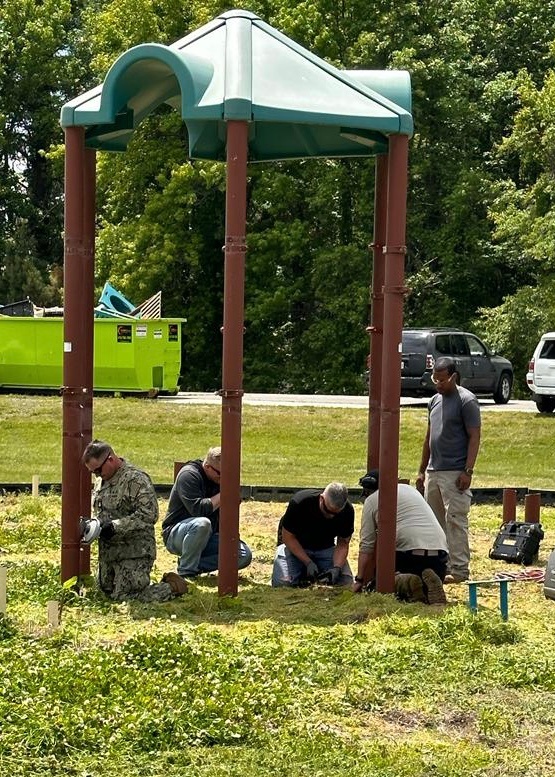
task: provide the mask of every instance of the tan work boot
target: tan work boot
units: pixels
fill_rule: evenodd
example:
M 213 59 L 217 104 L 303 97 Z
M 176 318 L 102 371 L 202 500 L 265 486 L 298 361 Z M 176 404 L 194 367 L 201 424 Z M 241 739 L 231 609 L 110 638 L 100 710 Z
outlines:
M 429 605 L 443 605 L 447 604 L 447 600 L 441 579 L 432 569 L 428 568 L 422 572 L 422 580 L 426 589 L 427 595 L 427 601 Z
M 162 582 L 167 583 L 170 587 L 174 596 L 181 596 L 187 592 L 188 588 L 187 582 L 178 574 L 174 572 L 166 572 L 162 578 Z
M 426 602 L 421 578 L 418 575 L 407 573 L 395 573 L 395 594 L 398 599 L 409 602 Z
M 444 579 L 444 584 L 458 584 L 464 582 L 464 581 L 469 578 L 450 574 L 446 574 L 445 578 Z

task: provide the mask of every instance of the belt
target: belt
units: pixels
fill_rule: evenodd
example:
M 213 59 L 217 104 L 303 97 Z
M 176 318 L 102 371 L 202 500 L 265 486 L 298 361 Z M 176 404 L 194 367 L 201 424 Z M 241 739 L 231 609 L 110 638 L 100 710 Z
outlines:
M 418 549 L 414 549 L 408 552 L 412 555 L 421 556 L 439 556 L 442 551 L 436 550 Z

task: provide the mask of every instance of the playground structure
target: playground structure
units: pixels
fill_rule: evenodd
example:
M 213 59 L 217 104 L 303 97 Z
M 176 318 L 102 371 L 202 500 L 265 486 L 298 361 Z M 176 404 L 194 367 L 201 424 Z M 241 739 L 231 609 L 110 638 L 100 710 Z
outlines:
M 65 104 L 60 115 L 66 138 L 64 275 L 65 291 L 62 492 L 62 579 L 80 574 L 79 516 L 88 506 L 91 485 L 81 464 L 81 455 L 92 434 L 92 316 L 82 316 L 93 294 L 95 209 L 95 149 L 123 152 L 141 120 L 164 102 L 179 111 L 188 128 L 190 157 L 227 161 L 227 171 L 222 382 L 222 447 L 219 594 L 237 594 L 237 543 L 239 532 L 240 475 L 247 162 L 312 157 L 376 157 L 371 340 L 372 365 L 369 392 L 369 440 L 367 465 L 380 468 L 380 534 L 377 550 L 377 589 L 393 593 L 398 460 L 401 339 L 403 309 L 408 142 L 413 130 L 409 73 L 399 71 L 340 71 L 293 42 L 249 12 L 237 10 L 226 13 L 171 46 L 144 43 L 127 51 L 112 65 L 103 84 Z

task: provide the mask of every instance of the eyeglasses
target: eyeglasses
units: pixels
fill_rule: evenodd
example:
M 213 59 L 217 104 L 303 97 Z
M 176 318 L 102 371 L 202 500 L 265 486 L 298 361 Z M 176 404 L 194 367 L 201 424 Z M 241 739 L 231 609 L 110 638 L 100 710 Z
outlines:
M 455 377 L 455 373 L 453 373 L 447 377 L 441 378 L 437 378 L 433 376 L 432 377 L 432 383 L 435 385 L 447 384 L 448 383 Z
M 104 459 L 102 462 L 96 469 L 92 470 L 92 473 L 96 476 L 101 476 L 102 474 L 102 470 L 107 460 L 110 458 L 111 454 L 108 454 Z
M 216 469 L 214 466 L 210 465 L 207 465 L 219 476 L 221 475 L 220 470 Z

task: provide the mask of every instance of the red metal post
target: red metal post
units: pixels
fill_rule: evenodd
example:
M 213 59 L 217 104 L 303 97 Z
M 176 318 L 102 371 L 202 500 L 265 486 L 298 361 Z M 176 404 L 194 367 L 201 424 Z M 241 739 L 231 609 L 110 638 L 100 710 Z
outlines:
M 383 249 L 385 258 L 384 309 L 384 328 L 382 366 L 380 447 L 379 464 L 380 477 L 379 498 L 379 521 L 380 527 L 377 544 L 377 565 L 376 588 L 380 593 L 393 593 L 395 588 L 395 558 L 399 439 L 401 372 L 401 350 L 404 295 L 406 291 L 404 283 L 407 178 L 408 156 L 408 137 L 404 135 L 392 135 L 389 139 L 387 215 L 386 244 Z
M 174 482 L 177 477 L 178 474 L 183 467 L 186 462 L 180 461 L 174 461 L 174 471 L 173 469 L 174 475 Z
M 226 233 L 225 247 L 223 348 L 222 369 L 222 405 L 221 438 L 222 443 L 219 566 L 218 591 L 220 595 L 238 595 L 238 572 L 237 567 L 239 532 L 242 394 L 245 256 L 246 252 L 246 200 L 247 178 L 248 126 L 247 121 L 227 121 Z
M 541 495 L 538 493 L 525 494 L 525 522 L 530 523 L 540 523 L 540 517 Z
M 63 384 L 62 491 L 62 530 L 61 575 L 63 581 L 80 574 L 80 547 L 79 520 L 81 509 L 81 459 L 86 423 L 85 405 L 87 393 L 84 378 L 83 363 L 87 357 L 86 342 L 87 317 L 84 313 L 82 295 L 86 268 L 90 268 L 92 246 L 85 236 L 87 231 L 84 223 L 85 205 L 85 133 L 82 127 L 66 128 L 65 187 L 64 287 L 64 335 Z M 85 312 L 92 317 L 92 311 L 88 305 L 89 310 Z
M 502 520 L 504 524 L 507 523 L 516 521 L 516 512 L 517 494 L 516 489 L 504 488 L 503 491 L 503 515 Z
M 82 434 L 81 438 L 82 452 L 92 438 L 93 412 L 94 331 L 94 265 L 96 198 L 96 152 L 92 149 L 85 149 L 84 164 L 83 229 L 84 234 L 83 272 L 81 298 L 81 314 L 84 320 L 83 339 L 83 351 L 81 383 L 83 387 L 82 402 Z M 89 517 L 91 509 L 91 477 L 85 467 L 81 466 L 80 491 L 81 510 L 80 515 Z M 82 545 L 80 552 L 80 575 L 90 575 L 90 545 Z
M 372 245 L 373 255 L 373 263 L 371 301 L 370 340 L 370 352 L 368 357 L 369 379 L 369 406 L 368 429 L 367 470 L 378 468 L 379 462 L 381 413 L 381 390 L 383 339 L 383 288 L 385 277 L 385 260 L 383 250 L 386 238 L 387 208 L 388 159 L 386 155 L 377 155 L 375 165 L 374 226 L 374 237 Z

